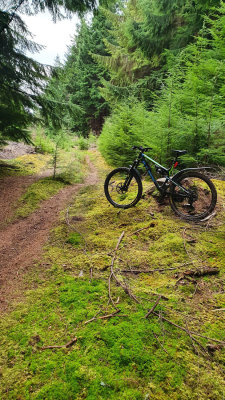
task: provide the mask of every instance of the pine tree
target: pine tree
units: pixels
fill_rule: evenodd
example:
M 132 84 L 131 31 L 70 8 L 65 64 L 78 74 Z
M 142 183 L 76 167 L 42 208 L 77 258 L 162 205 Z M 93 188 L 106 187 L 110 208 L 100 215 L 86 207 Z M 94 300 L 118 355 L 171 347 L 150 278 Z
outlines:
M 221 8 L 215 12 L 212 18 L 206 17 L 204 27 L 196 38 L 194 43 L 186 47 L 174 60 L 169 77 L 165 79 L 164 86 L 161 97 L 156 103 L 153 113 L 158 129 L 159 134 L 158 139 L 168 151 L 168 157 L 170 148 L 174 147 L 179 148 L 187 148 L 189 154 L 199 162 L 205 162 L 225 164 L 225 137 L 224 122 L 225 114 L 224 110 L 225 102 L 224 98 L 225 88 L 225 68 L 224 64 L 225 46 L 224 24 L 225 20 L 225 4 Z M 171 80 L 173 75 L 173 84 Z M 168 130 L 170 124 L 170 130 Z
M 108 35 L 108 25 L 105 21 L 104 15 L 100 12 L 96 12 L 90 26 L 83 20 L 81 23 L 79 33 L 75 45 L 71 50 L 68 60 L 69 78 L 67 81 L 67 88 L 68 92 L 71 96 L 73 103 L 79 105 L 82 109 L 84 114 L 81 117 L 74 121 L 73 129 L 80 132 L 84 136 L 91 130 L 97 134 L 100 133 L 105 117 L 109 113 L 109 109 L 107 103 L 100 93 L 99 88 L 102 84 L 102 79 L 107 79 L 108 75 L 105 68 L 101 66 L 92 58 L 91 54 L 94 52 L 100 54 L 107 54 L 102 39 Z
M 33 110 L 37 107 L 42 106 L 44 112 L 54 113 L 54 107 L 53 102 L 43 102 L 43 98 L 40 97 L 40 92 L 43 87 L 43 82 L 49 74 L 43 66 L 26 56 L 26 51 L 34 52 L 42 48 L 34 43 L 20 15 L 25 13 L 34 15 L 47 9 L 51 14 L 54 21 L 60 18 L 67 16 L 72 12 L 84 13 L 84 11 L 94 9 L 97 5 L 95 0 L 25 0 L 7 1 L 1 0 L 0 3 L 0 106 L 0 134 L 3 139 L 12 138 L 16 140 L 22 139 L 29 140 L 29 135 L 26 128 L 34 119 L 34 114 Z
M 56 69 L 45 94 L 48 98 L 58 102 L 60 107 L 62 103 L 68 105 L 61 122 L 65 126 L 75 132 L 86 137 L 91 129 L 96 135 L 100 133 L 105 117 L 110 112 L 107 103 L 100 93 L 99 87 L 103 78 L 107 78 L 106 70 L 93 60 L 91 53 L 96 51 L 100 54 L 107 54 L 102 39 L 108 35 L 108 24 L 106 24 L 104 16 L 99 12 L 95 12 L 91 24 L 87 24 L 84 19 L 82 20 L 76 37 L 73 44 L 69 50 L 65 65 L 56 71 Z M 75 113 L 70 111 L 74 109 Z
M 155 94 L 159 94 L 163 79 L 164 79 L 168 70 L 168 52 L 175 55 L 179 53 L 188 43 L 193 42 L 194 38 L 202 27 L 203 22 L 203 18 L 202 14 L 208 13 L 211 6 L 219 4 L 219 0 L 213 0 L 206 2 L 197 2 L 186 0 L 129 0 L 119 11 L 113 12 L 107 10 L 103 11 L 113 27 L 111 32 L 113 40 L 105 41 L 106 46 L 110 54 L 108 57 L 102 57 L 98 55 L 94 55 L 95 60 L 108 69 L 110 76 L 110 81 L 104 82 L 104 87 L 101 92 L 106 99 L 110 102 L 113 108 L 118 101 L 124 101 L 129 95 L 137 97 L 141 101 L 145 101 L 148 108 L 152 108 L 154 101 Z
M 35 105 L 35 98 L 41 86 L 41 81 L 45 80 L 46 73 L 45 68 L 33 60 L 25 55 L 26 50 L 33 52 L 38 50 L 39 46 L 26 38 L 29 34 L 24 23 L 18 15 L 14 15 L 13 20 L 9 23 L 11 16 L 9 13 L 0 11 L 0 85 L 1 89 L 0 94 L 0 134 L 3 139 L 12 138 L 16 140 L 21 139 L 30 140 L 26 130 L 27 125 L 33 121 L 34 117 L 32 110 Z

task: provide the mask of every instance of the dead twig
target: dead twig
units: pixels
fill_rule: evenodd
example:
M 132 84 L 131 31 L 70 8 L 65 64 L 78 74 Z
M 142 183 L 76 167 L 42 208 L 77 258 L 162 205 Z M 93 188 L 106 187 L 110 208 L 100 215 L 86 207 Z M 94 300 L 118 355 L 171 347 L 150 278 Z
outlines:
M 123 270 L 120 272 L 125 273 L 131 273 L 135 274 L 146 273 L 163 272 L 166 271 L 175 270 L 178 268 L 176 267 L 172 268 L 160 269 L 144 270 Z
M 113 275 L 114 274 L 110 273 L 108 281 L 108 290 L 109 302 L 111 302 L 115 309 L 118 310 L 118 308 L 115 303 L 113 299 L 112 300 L 111 291 L 111 280 Z
M 180 276 L 176 283 L 177 286 L 178 284 L 178 283 L 184 280 L 187 280 L 192 283 L 195 284 L 197 283 L 196 280 L 193 279 L 183 274 L 183 275 Z
M 211 338 L 196 332 L 190 331 L 190 329 L 187 333 L 187 329 L 183 327 L 178 325 L 166 318 L 161 315 L 161 317 L 163 320 L 176 327 L 182 330 L 188 334 L 190 333 L 190 334 L 194 336 L 198 336 L 208 340 L 215 341 L 213 342 L 219 343 L 223 345 L 225 345 L 225 341 L 222 341 L 217 339 Z M 153 314 L 159 317 L 160 317 L 159 313 L 158 315 L 154 310 Z
M 196 284 L 197 283 L 196 280 L 195 280 L 190 277 L 199 277 L 207 275 L 214 275 L 219 273 L 219 269 L 218 268 L 214 268 L 204 267 L 199 269 L 193 270 L 189 270 L 176 274 L 175 273 L 175 278 L 179 278 L 176 283 L 177 284 L 181 281 L 185 279 L 190 281 L 191 282 Z
M 192 343 L 192 345 L 196 354 L 197 354 L 201 353 L 204 357 L 206 352 L 207 354 L 207 351 L 205 347 L 195 338 L 192 336 L 187 326 L 187 322 L 186 324 L 186 332 L 190 338 Z M 201 349 L 197 349 L 195 345 L 195 342 L 199 347 Z
M 161 299 L 161 295 L 159 295 L 158 299 L 156 301 L 153 306 L 148 312 L 145 316 L 144 318 L 148 318 L 151 313 L 153 313 L 158 304 Z
M 207 275 L 214 275 L 219 273 L 219 269 L 217 268 L 216 268 L 205 267 L 194 270 L 189 270 L 182 272 L 182 275 L 193 277 L 199 277 Z
M 158 336 L 154 333 L 153 334 L 159 344 L 162 348 L 164 352 L 168 355 L 169 355 L 169 354 L 162 344 L 159 340 Z
M 155 296 L 159 296 L 163 299 L 165 300 L 169 300 L 169 298 L 161 294 L 153 292 L 150 292 L 150 294 Z
M 133 299 L 136 303 L 140 303 L 137 298 L 136 298 L 128 287 L 122 282 L 118 279 L 114 271 L 114 264 L 117 256 L 117 252 L 120 244 L 124 236 L 125 232 L 123 231 L 118 240 L 114 253 L 110 267 L 110 273 L 108 283 L 109 281 L 109 288 L 108 292 L 109 294 L 109 298 L 115 308 L 118 309 L 115 304 L 115 303 L 112 298 L 111 293 L 111 279 L 114 278 L 114 279 L 119 287 L 120 286 L 129 297 Z
M 127 295 L 137 303 L 140 304 L 139 300 L 136 297 L 127 286 L 120 281 L 116 276 L 114 272 L 112 272 L 112 275 L 116 282 L 124 291 Z
M 195 287 L 195 289 L 193 295 L 194 297 L 197 292 L 199 286 L 199 282 L 198 281 Z
M 128 315 L 122 314 L 124 315 L 119 315 L 117 314 L 121 312 L 122 311 L 118 309 L 118 310 L 113 313 L 110 314 L 97 317 L 94 317 L 89 320 L 85 321 L 84 324 L 85 325 L 95 320 L 102 319 L 109 319 L 115 316 L 122 317 L 128 317 Z
M 45 346 L 40 349 L 41 350 L 51 349 L 60 348 L 68 348 L 70 347 L 77 342 L 77 337 L 74 338 L 64 345 L 55 345 Z

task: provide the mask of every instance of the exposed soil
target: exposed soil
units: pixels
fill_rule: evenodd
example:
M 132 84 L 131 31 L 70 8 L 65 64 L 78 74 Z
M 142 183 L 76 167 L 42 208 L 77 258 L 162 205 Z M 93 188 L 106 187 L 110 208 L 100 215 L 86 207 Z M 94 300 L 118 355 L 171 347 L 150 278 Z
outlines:
M 56 223 L 59 218 L 59 214 L 77 193 L 81 187 L 88 185 L 92 185 L 97 183 L 97 172 L 91 162 L 87 160 L 90 172 L 84 183 L 71 185 L 60 190 L 56 195 L 42 203 L 40 208 L 26 218 L 17 220 L 7 225 L 0 228 L 0 311 L 7 310 L 12 302 L 21 296 L 20 291 L 24 273 L 30 269 L 34 263 L 40 259 L 43 246 L 47 242 L 50 231 Z M 1 216 L 2 223 L 12 212 L 14 201 L 19 197 L 26 187 L 34 181 L 41 177 L 32 177 L 8 177 L 3 179 L 0 184 L 1 188 L 0 198 Z
M 41 173 L 36 175 L 20 176 L 7 176 L 0 179 L 0 211 L 1 209 L 0 218 L 0 230 L 7 221 L 14 213 L 16 207 L 17 201 L 22 195 L 26 191 L 27 187 L 40 179 L 50 176 L 53 172 L 50 170 L 46 170 Z
M 7 145 L 2 148 L 0 148 L 0 159 L 12 159 L 21 156 L 25 154 L 31 154 L 35 153 L 35 149 L 33 146 L 22 143 L 20 143 L 9 141 Z

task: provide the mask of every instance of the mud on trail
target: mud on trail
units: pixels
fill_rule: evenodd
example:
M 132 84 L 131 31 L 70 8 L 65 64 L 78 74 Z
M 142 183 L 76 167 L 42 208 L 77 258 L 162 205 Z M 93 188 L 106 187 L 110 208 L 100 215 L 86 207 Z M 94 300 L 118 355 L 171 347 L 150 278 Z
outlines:
M 54 227 L 59 218 L 59 214 L 83 186 L 89 185 L 93 185 L 97 183 L 97 172 L 92 163 L 87 159 L 89 173 L 83 184 L 73 184 L 62 189 L 55 195 L 51 198 L 43 202 L 38 210 L 29 215 L 27 218 L 19 219 L 7 225 L 4 224 L 4 219 L 6 219 L 12 214 L 15 201 L 21 194 L 25 188 L 35 181 L 44 176 L 14 177 L 9 177 L 5 178 L 1 181 L 0 204 L 1 209 L 0 226 L 0 311 L 4 311 L 10 308 L 10 304 L 21 296 L 20 290 L 22 285 L 24 273 L 29 270 L 35 262 L 39 260 L 42 252 L 42 248 L 48 239 L 50 230 Z

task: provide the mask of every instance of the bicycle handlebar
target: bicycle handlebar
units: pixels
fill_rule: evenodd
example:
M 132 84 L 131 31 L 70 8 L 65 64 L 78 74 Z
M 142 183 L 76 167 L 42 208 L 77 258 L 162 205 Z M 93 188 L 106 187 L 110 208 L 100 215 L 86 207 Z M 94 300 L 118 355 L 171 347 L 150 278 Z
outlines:
M 149 151 L 147 150 L 152 150 L 152 148 L 150 147 L 143 148 L 142 146 L 133 146 L 132 149 L 133 150 L 137 149 L 141 151 L 142 152 Z

